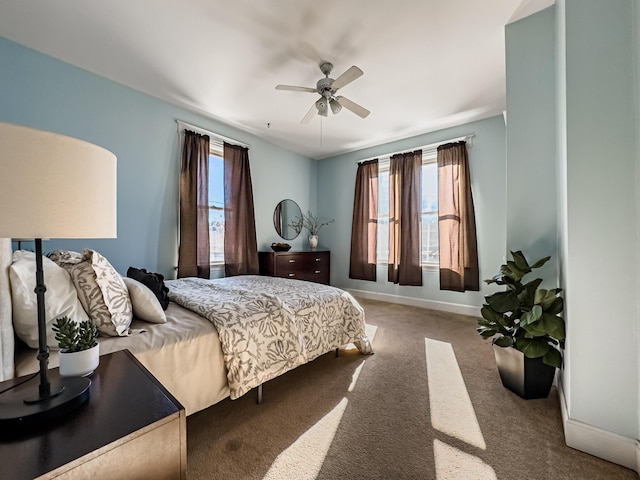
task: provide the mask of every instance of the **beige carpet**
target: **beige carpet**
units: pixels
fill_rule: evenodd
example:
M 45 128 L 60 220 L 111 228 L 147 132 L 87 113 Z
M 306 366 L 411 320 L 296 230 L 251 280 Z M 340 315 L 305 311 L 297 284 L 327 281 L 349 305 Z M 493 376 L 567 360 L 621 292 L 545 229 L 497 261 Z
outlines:
M 267 383 L 262 404 L 256 405 L 255 390 L 234 401 L 227 400 L 187 418 L 188 454 L 188 479 L 435 479 L 439 480 L 538 479 L 638 479 L 635 472 L 567 447 L 564 443 L 558 397 L 554 387 L 548 399 L 524 401 L 501 386 L 490 345 L 476 334 L 474 318 L 418 308 L 361 299 L 366 312 L 367 323 L 375 327 L 374 356 L 362 356 L 355 350 L 341 352 L 337 359 L 333 352 Z

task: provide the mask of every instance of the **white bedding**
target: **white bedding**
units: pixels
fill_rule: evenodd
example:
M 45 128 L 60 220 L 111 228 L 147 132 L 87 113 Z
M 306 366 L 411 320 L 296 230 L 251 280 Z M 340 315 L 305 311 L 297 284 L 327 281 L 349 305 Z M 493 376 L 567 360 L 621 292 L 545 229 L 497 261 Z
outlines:
M 131 327 L 146 330 L 142 333 L 126 337 L 99 337 L 101 355 L 128 348 L 142 364 L 170 391 L 185 408 L 187 415 L 197 412 L 229 396 L 229 391 L 219 338 L 216 330 L 210 322 L 193 312 L 171 302 L 166 312 L 167 324 L 153 324 L 135 320 Z M 38 371 L 37 351 L 32 349 L 24 349 L 16 354 L 16 374 L 20 376 Z M 58 367 L 58 352 L 52 349 L 49 361 L 49 368 Z
M 167 281 L 170 299 L 208 319 L 215 325 L 219 335 L 226 367 L 231 399 L 237 398 L 253 388 L 325 353 L 350 343 L 355 343 L 362 353 L 371 353 L 371 347 L 365 333 L 364 310 L 349 293 L 334 287 L 310 282 L 272 277 L 246 275 L 212 280 L 189 278 Z

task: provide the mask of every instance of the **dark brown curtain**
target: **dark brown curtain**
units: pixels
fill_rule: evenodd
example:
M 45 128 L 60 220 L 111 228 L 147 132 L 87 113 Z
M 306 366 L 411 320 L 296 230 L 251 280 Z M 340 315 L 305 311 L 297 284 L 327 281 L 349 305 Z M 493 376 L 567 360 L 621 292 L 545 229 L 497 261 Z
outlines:
M 479 291 L 479 275 L 476 230 L 473 200 L 472 196 L 466 143 L 463 141 L 439 146 L 437 150 L 438 171 L 439 247 L 440 277 L 440 289 L 464 292 L 466 290 Z
M 180 183 L 180 226 L 179 239 L 178 278 L 187 277 L 193 277 L 210 278 L 209 218 L 208 191 L 209 176 L 208 172 L 209 140 L 208 136 L 185 130 L 181 164 Z
M 422 149 L 413 152 L 393 155 L 390 160 L 389 191 L 390 198 L 389 213 L 389 246 L 388 281 L 398 284 L 422 286 L 421 251 L 421 183 Z
M 259 270 L 252 187 L 248 149 L 243 147 L 224 143 L 224 177 L 225 225 L 224 246 L 225 276 L 232 276 L 246 274 L 258 274 Z
M 356 176 L 352 222 L 350 263 L 349 278 L 376 281 L 376 262 L 378 207 L 378 158 L 370 161 L 359 163 Z

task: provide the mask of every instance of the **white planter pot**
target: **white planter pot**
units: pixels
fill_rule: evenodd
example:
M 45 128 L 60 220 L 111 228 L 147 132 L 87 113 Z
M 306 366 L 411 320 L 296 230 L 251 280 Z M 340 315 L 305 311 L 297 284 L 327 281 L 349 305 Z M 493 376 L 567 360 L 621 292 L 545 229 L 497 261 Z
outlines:
M 316 235 L 312 235 L 310 236 L 309 237 L 309 244 L 311 249 L 313 249 L 317 248 L 318 244 L 318 236 Z
M 60 352 L 59 357 L 59 370 L 61 376 L 86 376 L 92 373 L 99 365 L 99 343 L 97 345 L 89 349 L 77 352 Z

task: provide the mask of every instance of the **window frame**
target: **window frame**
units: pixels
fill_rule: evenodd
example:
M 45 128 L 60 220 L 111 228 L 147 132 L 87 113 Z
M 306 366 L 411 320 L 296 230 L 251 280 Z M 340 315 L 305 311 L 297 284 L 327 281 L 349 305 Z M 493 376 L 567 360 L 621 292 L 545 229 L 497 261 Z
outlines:
M 217 142 L 210 139 L 209 158 L 212 156 L 222 159 L 224 163 L 224 150 L 222 142 Z M 221 255 L 222 259 L 218 261 L 211 260 L 213 256 L 212 245 L 211 241 L 210 242 L 209 253 L 210 262 L 210 266 L 215 268 L 219 268 L 224 266 L 224 245 L 223 243 Z M 209 207 L 211 207 L 211 203 L 209 200 Z M 223 204 L 223 214 L 224 212 L 224 202 Z M 223 176 L 224 174 L 224 166 L 223 168 Z M 211 233 L 211 229 L 209 229 L 209 233 Z M 224 220 L 224 214 L 223 216 L 223 222 Z M 210 234 L 210 240 L 212 239 Z M 224 184 L 224 178 L 223 181 Z M 209 219 L 210 222 L 210 216 Z
M 436 177 L 437 175 L 437 150 L 423 150 L 422 161 L 422 166 L 430 164 L 436 164 Z M 435 271 L 439 269 L 439 261 L 423 261 L 422 258 L 425 256 L 424 241 L 422 241 L 421 249 L 421 266 L 422 270 Z M 379 169 L 378 174 L 379 176 L 384 173 L 388 174 L 390 170 L 390 155 L 379 157 L 378 164 Z M 376 262 L 377 268 L 388 268 L 388 257 L 380 256 L 376 253 Z M 433 211 L 426 211 L 422 210 L 422 176 L 421 179 L 421 216 L 426 213 L 437 214 L 439 210 Z M 380 232 L 381 219 L 380 209 L 378 205 L 378 229 Z M 387 218 L 385 231 L 388 238 L 388 214 L 382 216 Z M 379 202 L 382 197 L 380 195 Z

